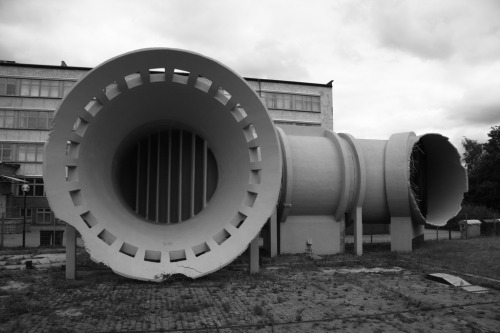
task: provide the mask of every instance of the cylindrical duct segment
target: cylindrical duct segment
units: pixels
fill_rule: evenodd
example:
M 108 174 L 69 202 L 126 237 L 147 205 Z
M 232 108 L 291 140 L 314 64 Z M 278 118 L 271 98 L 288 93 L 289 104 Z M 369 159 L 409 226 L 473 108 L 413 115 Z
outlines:
M 45 146 L 44 175 L 47 197 L 56 216 L 78 229 L 92 258 L 109 266 L 119 274 L 133 278 L 158 281 L 167 275 L 179 273 L 192 277 L 199 277 L 223 267 L 244 251 L 273 212 L 278 198 L 282 171 L 279 144 L 273 123 L 259 98 L 242 78 L 220 63 L 195 53 L 172 49 L 146 49 L 129 53 L 112 59 L 95 68 L 76 84 L 62 102 L 55 116 L 53 129 Z
M 283 126 L 279 130 L 284 160 L 284 177 L 279 210 L 282 222 L 290 215 L 318 216 L 331 215 L 340 220 L 346 212 L 353 206 L 359 182 L 359 174 L 355 164 L 353 153 L 349 146 L 348 142 L 335 133 L 322 128 L 287 126 Z
M 290 127 L 287 132 L 287 138 L 290 150 L 286 152 L 292 160 L 293 168 L 293 185 L 291 188 L 291 194 L 294 203 L 290 210 L 290 214 L 295 215 L 333 215 L 335 212 L 335 205 L 331 204 L 338 202 L 342 194 L 339 182 L 343 177 L 340 153 L 336 148 L 331 139 L 323 135 L 325 129 L 318 129 L 312 128 L 307 135 L 299 135 L 299 136 L 291 134 L 298 128 Z
M 287 216 L 333 215 L 337 221 L 357 207 L 362 207 L 362 223 L 371 223 L 382 224 L 391 222 L 391 217 L 412 217 L 413 222 L 421 224 L 426 222 L 436 225 L 443 225 L 460 210 L 461 201 L 466 188 L 465 170 L 460 163 L 460 156 L 448 139 L 440 135 L 430 134 L 418 137 L 413 133 L 400 133 L 392 135 L 389 140 L 372 140 L 356 139 L 346 134 L 339 135 L 324 129 L 284 126 L 279 130 L 284 160 L 284 177 L 279 208 L 281 221 L 285 223 Z

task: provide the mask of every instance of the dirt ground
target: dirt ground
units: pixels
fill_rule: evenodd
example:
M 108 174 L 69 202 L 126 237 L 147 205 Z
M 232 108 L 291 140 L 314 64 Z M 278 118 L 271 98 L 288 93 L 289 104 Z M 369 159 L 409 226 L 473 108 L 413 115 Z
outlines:
M 173 275 L 161 283 L 140 282 L 120 277 L 104 267 L 91 263 L 85 253 L 79 254 L 79 278 L 74 281 L 65 281 L 63 269 L 55 267 L 27 270 L 0 270 L 0 332 L 202 332 L 500 332 L 500 288 L 499 263 L 493 262 L 488 270 L 467 261 L 469 257 L 463 254 L 464 263 L 453 266 L 449 263 L 460 255 L 438 256 L 452 248 L 470 252 L 475 250 L 478 262 L 487 257 L 496 260 L 500 252 L 500 237 L 490 239 L 442 241 L 424 245 L 424 249 L 410 254 L 390 253 L 385 247 L 368 249 L 363 257 L 346 254 L 330 256 L 314 259 L 305 255 L 284 255 L 273 259 L 262 257 L 262 269 L 258 274 L 250 275 L 246 272 L 246 257 L 242 256 L 235 263 L 206 277 L 194 280 Z M 435 272 L 453 273 L 472 283 L 490 288 L 487 293 L 473 293 L 426 279 L 426 274 Z M 438 261 L 445 256 L 446 262 Z

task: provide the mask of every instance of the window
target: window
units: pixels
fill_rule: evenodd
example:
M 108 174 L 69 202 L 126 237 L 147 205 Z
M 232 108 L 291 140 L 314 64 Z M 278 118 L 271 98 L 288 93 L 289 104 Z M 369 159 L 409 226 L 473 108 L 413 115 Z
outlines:
M 36 144 L 36 161 L 39 162 L 43 162 L 44 156 L 44 145 L 42 144 L 43 145 L 38 144 L 37 146 Z
M 31 81 L 31 85 L 30 92 L 29 96 L 39 96 L 40 94 L 40 80 L 29 80 Z
M 74 84 L 74 82 L 68 81 L 63 81 L 63 95 L 64 97 Z
M 41 85 L 40 96 L 43 97 L 59 97 L 59 93 L 60 81 L 57 81 L 41 80 Z
M 36 211 L 36 223 L 38 223 L 43 224 L 43 223 L 47 224 L 52 222 L 52 213 L 50 209 L 51 208 L 37 208 Z
M 26 210 L 27 216 L 26 214 L 27 220 L 27 221 L 31 221 L 32 214 L 32 210 L 31 208 L 27 208 Z M 19 208 L 19 215 L 20 217 L 24 217 L 25 209 L 23 208 Z
M 15 116 L 14 111 L 8 111 L 0 110 L 0 127 L 7 128 L 14 128 L 14 122 Z
M 30 190 L 26 192 L 26 196 L 29 197 L 40 197 L 45 196 L 43 178 L 33 178 L 29 177 L 23 179 L 29 183 L 26 183 L 30 186 Z M 21 188 L 23 184 L 18 184 L 17 189 L 17 195 L 20 196 L 24 196 L 24 193 Z M 32 215 L 27 215 L 30 216 Z
M 58 97 L 62 96 L 59 91 L 60 91 L 60 84 L 63 82 L 53 81 L 48 81 L 50 82 L 50 86 L 49 97 Z
M 27 144 L 26 147 L 27 145 L 26 161 L 31 162 L 32 162 L 36 161 L 36 157 L 37 149 L 36 145 L 32 144 Z
M 17 148 L 17 160 L 20 161 L 26 161 L 26 155 L 27 145 L 25 144 L 19 144 Z
M 12 160 L 12 152 L 13 144 L 7 143 L 0 143 L 0 161 L 4 162 L 8 162 Z
M 266 92 L 261 92 L 261 95 L 266 106 L 271 109 L 280 109 L 301 111 L 320 112 L 320 96 L 307 95 L 293 94 L 282 93 Z
M 19 118 L 18 127 L 21 128 L 29 128 L 34 129 L 38 128 L 38 112 L 28 111 L 19 111 L 19 115 L 18 113 Z
M 7 78 L 0 78 L 0 95 L 17 95 L 17 79 Z
M 40 246 L 52 246 L 56 245 L 62 246 L 63 242 L 63 235 L 64 231 L 62 230 L 40 230 Z
M 22 79 L 21 82 L 21 91 L 20 95 L 23 96 L 29 96 L 30 94 L 30 90 L 31 80 L 27 79 Z
M 51 125 L 53 118 L 53 113 L 51 112 L 38 112 L 38 129 L 51 129 Z
M 29 143 L 21 143 L 19 144 L 13 144 L 17 150 L 17 158 L 13 161 L 24 162 L 43 162 L 43 144 Z

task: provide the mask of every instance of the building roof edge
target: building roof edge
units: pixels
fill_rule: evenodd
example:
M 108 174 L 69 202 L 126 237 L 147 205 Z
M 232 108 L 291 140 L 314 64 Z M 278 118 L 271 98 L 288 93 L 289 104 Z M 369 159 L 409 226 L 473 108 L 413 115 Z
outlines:
M 57 69 L 76 70 L 82 70 L 89 71 L 93 68 L 89 67 L 69 66 L 53 65 L 35 64 L 19 63 L 2 60 L 0 60 L 0 66 L 22 67 L 35 68 Z M 332 86 L 333 80 L 330 80 L 327 84 L 310 82 L 296 81 L 283 80 L 271 79 L 267 79 L 248 77 L 243 77 L 245 80 L 250 81 L 277 83 L 307 85 L 312 86 L 327 87 L 331 88 Z

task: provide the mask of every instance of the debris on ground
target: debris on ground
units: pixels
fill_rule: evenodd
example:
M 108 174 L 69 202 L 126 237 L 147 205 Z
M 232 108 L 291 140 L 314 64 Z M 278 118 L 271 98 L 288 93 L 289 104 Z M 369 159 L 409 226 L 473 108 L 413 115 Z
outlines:
M 27 267 L 40 269 L 52 267 L 59 267 L 65 265 L 66 259 L 66 253 L 46 253 L 44 254 L 34 254 L 12 255 L 5 255 L 0 257 L 0 269 L 16 270 L 20 270 L 27 269 Z
M 399 267 L 387 268 L 382 268 L 378 267 L 372 268 L 367 268 L 361 267 L 363 268 L 352 268 L 330 269 L 325 269 L 321 270 L 325 273 L 330 274 L 340 274 L 361 273 L 373 273 L 377 274 L 384 273 L 400 273 L 404 271 L 403 269 Z
M 467 291 L 475 293 L 485 293 L 489 291 L 488 289 L 480 286 L 476 286 L 472 285 L 466 281 L 461 278 L 460 277 L 444 273 L 432 273 L 427 275 L 427 278 L 430 280 L 461 288 Z

